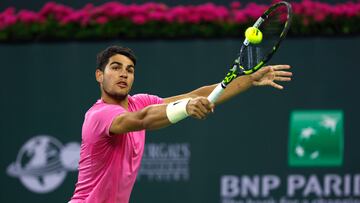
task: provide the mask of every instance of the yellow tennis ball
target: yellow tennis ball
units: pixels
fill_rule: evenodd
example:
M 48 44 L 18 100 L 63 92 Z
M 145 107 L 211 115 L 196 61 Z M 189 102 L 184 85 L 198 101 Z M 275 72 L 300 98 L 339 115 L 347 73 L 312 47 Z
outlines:
M 263 37 L 262 33 L 258 28 L 254 27 L 251 27 L 247 28 L 245 32 L 245 36 L 248 41 L 253 44 L 257 44 L 261 42 L 262 41 L 262 37 Z

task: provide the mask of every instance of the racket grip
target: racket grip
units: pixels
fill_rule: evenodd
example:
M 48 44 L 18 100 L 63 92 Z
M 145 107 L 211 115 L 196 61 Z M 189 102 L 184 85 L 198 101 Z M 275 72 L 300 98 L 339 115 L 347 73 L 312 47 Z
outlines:
M 253 27 L 259 28 L 260 26 L 264 21 L 265 20 L 261 17 L 260 16 L 254 24 Z
M 207 98 L 209 101 L 213 103 L 216 102 L 219 97 L 223 92 L 225 88 L 223 87 L 221 83 L 219 83 L 216 87 L 210 94 Z

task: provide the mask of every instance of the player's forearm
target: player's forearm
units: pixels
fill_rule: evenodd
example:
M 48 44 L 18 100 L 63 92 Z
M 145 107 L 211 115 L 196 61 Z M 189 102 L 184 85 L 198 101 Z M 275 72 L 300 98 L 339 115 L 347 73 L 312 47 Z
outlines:
M 244 76 L 241 76 L 237 78 L 227 86 L 227 87 L 223 93 L 219 98 L 216 103 L 217 104 L 218 104 L 222 103 L 243 92 L 247 90 L 251 87 L 253 82 L 249 74 Z
M 144 129 L 153 130 L 163 128 L 170 125 L 171 123 L 168 118 L 166 113 L 166 109 L 167 105 L 163 104 L 164 105 L 152 105 L 147 107 L 142 110 L 144 115 L 142 119 L 143 127 Z
M 139 111 L 135 112 L 129 112 L 122 114 L 115 118 L 111 125 L 110 132 L 113 134 L 119 134 L 146 129 L 157 129 L 165 127 L 171 124 L 166 114 L 166 104 L 162 105 L 152 105 L 145 108 Z
M 250 76 L 242 76 L 237 78 L 233 81 L 233 82 L 229 84 L 223 93 L 215 103 L 218 104 L 222 103 L 230 99 L 240 93 L 245 91 L 251 87 L 252 85 L 252 80 Z M 214 84 L 214 85 L 205 86 L 195 90 L 189 93 L 189 95 L 196 96 L 202 96 L 207 97 L 214 89 L 217 85 L 218 84 Z

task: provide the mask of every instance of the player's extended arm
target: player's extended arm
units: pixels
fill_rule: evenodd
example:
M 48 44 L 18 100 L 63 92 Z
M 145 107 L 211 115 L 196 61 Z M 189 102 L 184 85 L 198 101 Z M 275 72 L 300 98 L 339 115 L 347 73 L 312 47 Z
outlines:
M 234 96 L 249 89 L 252 85 L 252 80 L 249 75 L 245 75 L 247 76 L 242 76 L 237 78 L 231 83 L 227 87 L 224 92 L 218 99 L 215 103 L 217 105 L 224 102 L 228 100 Z M 207 97 L 213 90 L 217 85 L 218 84 L 212 84 L 214 85 L 205 86 L 201 87 L 190 92 L 185 94 L 179 95 L 173 97 L 165 98 L 163 102 L 168 103 L 184 98 L 189 98 L 187 97 L 193 98 L 198 96 L 202 96 Z
M 252 81 L 248 74 L 247 76 L 242 76 L 237 78 L 231 83 L 227 87 L 224 92 L 215 103 L 216 105 L 222 103 L 236 95 L 244 91 L 245 91 L 252 86 Z M 194 90 L 188 93 L 183 94 L 163 99 L 165 103 L 169 103 L 178 100 L 185 98 L 192 98 L 200 96 L 207 97 L 213 90 L 217 85 L 218 84 L 214 84 L 212 85 L 204 86 Z
M 166 104 L 162 104 L 160 105 L 152 105 L 145 108 L 139 111 L 133 112 L 127 112 L 120 115 L 115 118 L 112 123 L 110 129 L 110 133 L 115 134 L 122 134 L 128 132 L 141 130 L 146 129 L 155 129 L 165 127 L 171 124 L 166 115 Z
M 241 76 L 237 78 L 232 82 L 228 85 L 224 92 L 215 103 L 216 105 L 224 102 L 230 99 L 236 95 L 247 90 L 248 89 L 253 86 L 271 86 L 278 89 L 283 89 L 283 86 L 279 85 L 274 81 L 290 81 L 291 79 L 292 73 L 287 71 L 291 67 L 287 65 L 275 65 L 271 66 L 264 67 L 256 72 L 250 75 Z M 188 98 L 188 97 L 192 98 L 200 96 L 207 97 L 218 84 L 213 84 L 215 85 L 204 86 L 194 90 L 188 93 L 172 97 L 166 98 L 164 100 L 165 103 L 169 103 L 183 98 Z
M 188 116 L 190 116 L 199 119 L 204 119 L 209 113 L 213 111 L 214 105 L 208 101 L 206 97 L 199 97 L 192 99 L 188 100 L 184 100 L 169 104 L 150 105 L 139 111 L 133 112 L 127 112 L 120 115 L 116 117 L 112 122 L 110 129 L 110 134 L 122 134 L 128 132 L 141 130 L 146 129 L 150 130 L 162 128 L 167 126 L 173 123 L 177 120 L 179 113 L 180 117 L 184 112 Z

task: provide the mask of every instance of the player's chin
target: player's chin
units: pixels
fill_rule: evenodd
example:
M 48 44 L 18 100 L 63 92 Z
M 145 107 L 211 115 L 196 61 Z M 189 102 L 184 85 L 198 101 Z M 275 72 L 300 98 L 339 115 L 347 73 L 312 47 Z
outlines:
M 130 86 L 126 87 L 128 88 L 122 89 L 121 93 L 125 95 L 128 95 L 131 90 L 131 87 Z
M 122 97 L 127 96 L 129 92 L 129 91 L 126 87 L 126 89 L 117 90 L 115 94 Z
M 129 91 L 128 89 L 122 88 L 120 89 L 113 89 L 112 91 L 108 91 L 107 94 L 112 97 L 116 99 L 120 99 L 121 100 L 123 99 L 128 95 Z
M 122 100 L 126 98 L 128 94 L 126 93 L 122 93 L 116 92 L 118 93 L 111 94 L 111 98 L 112 97 L 118 100 Z

